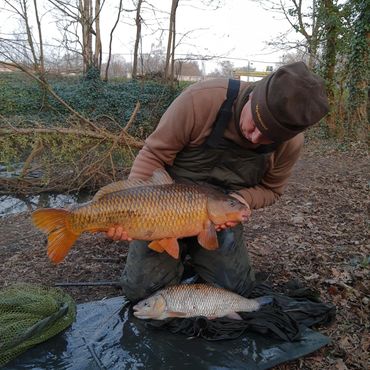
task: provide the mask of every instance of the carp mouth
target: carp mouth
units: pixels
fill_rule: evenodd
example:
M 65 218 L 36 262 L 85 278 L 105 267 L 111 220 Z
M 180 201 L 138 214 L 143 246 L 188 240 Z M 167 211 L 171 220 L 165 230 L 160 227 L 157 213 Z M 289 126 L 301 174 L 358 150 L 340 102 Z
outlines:
M 156 313 L 148 311 L 147 311 L 146 307 L 142 307 L 141 305 L 137 305 L 133 306 L 133 315 L 138 318 L 143 319 L 149 319 L 154 318 L 157 316 Z
M 166 302 L 162 295 L 156 295 L 143 300 L 132 307 L 134 316 L 141 319 L 156 319 L 160 317 L 164 311 L 166 306 Z
M 232 212 L 226 213 L 226 217 L 227 221 L 232 221 L 237 222 L 235 221 L 243 222 L 248 221 L 250 214 L 251 213 L 248 210 L 244 211 Z

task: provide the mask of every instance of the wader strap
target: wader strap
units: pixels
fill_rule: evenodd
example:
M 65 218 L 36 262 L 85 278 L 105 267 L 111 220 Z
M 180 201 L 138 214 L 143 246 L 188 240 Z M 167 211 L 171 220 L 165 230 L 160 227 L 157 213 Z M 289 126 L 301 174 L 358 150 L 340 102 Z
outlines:
M 229 81 L 226 100 L 222 104 L 215 121 L 213 130 L 208 138 L 207 137 L 206 145 L 214 148 L 218 147 L 228 123 L 232 116 L 232 107 L 235 100 L 238 95 L 240 86 L 240 80 L 229 79 Z

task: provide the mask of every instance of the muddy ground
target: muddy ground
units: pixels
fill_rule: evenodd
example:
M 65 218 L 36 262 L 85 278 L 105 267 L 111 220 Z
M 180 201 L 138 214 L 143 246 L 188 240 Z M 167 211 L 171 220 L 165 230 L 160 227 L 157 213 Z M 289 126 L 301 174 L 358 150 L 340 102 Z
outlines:
M 332 339 L 332 344 L 302 359 L 277 367 L 277 369 L 370 369 L 370 330 L 370 256 L 368 215 L 369 211 L 368 175 L 370 171 L 369 158 L 358 144 L 339 150 L 337 146 L 311 140 L 306 146 L 304 153 L 295 169 L 285 194 L 275 205 L 255 212 L 250 222 L 244 226 L 252 261 L 257 271 L 263 271 L 269 281 L 278 284 L 295 279 L 320 292 L 323 301 L 334 303 L 337 308 L 336 321 L 329 327 L 315 328 Z M 127 244 L 109 241 L 102 235 L 85 235 L 81 237 L 64 262 L 54 267 L 48 260 L 45 251 L 45 237 L 31 226 L 28 212 L 0 219 L 1 236 L 0 245 L 0 287 L 22 281 L 52 286 L 56 283 L 77 282 L 116 281 L 119 277 L 127 255 Z M 79 303 L 119 295 L 121 291 L 112 287 L 90 287 L 65 288 Z

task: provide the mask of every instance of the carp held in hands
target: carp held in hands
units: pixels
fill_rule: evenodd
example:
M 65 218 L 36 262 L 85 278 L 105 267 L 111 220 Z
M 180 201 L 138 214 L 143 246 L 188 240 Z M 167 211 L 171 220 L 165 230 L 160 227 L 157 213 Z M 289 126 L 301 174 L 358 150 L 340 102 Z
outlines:
M 61 262 L 82 232 L 106 232 L 109 228 L 121 226 L 127 233 L 128 237 L 132 239 L 151 241 L 148 246 L 159 253 L 165 251 L 174 258 L 179 258 L 179 251 L 178 238 L 197 236 L 200 245 L 209 250 L 218 249 L 218 243 L 215 225 L 231 222 L 241 222 L 247 219 L 250 214 L 249 206 L 228 195 L 200 185 L 175 183 L 164 169 L 156 169 L 151 178 L 147 180 L 136 179 L 119 181 L 106 186 L 99 190 L 91 201 L 81 205 L 76 205 L 68 209 L 39 209 L 33 212 L 32 219 L 35 226 L 45 232 L 48 236 L 48 244 L 47 253 L 52 262 L 57 263 Z

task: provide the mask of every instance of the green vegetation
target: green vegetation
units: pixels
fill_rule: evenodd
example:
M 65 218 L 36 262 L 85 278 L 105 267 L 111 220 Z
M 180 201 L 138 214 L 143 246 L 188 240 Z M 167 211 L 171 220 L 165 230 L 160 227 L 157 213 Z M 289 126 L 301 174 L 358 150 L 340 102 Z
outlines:
M 109 182 L 121 178 L 129 169 L 141 143 L 153 130 L 164 112 L 183 87 L 172 88 L 165 84 L 149 81 L 119 81 L 105 82 L 95 78 L 59 77 L 49 77 L 48 81 L 53 90 L 74 110 L 87 120 L 85 121 L 75 116 L 51 95 L 44 99 L 39 84 L 21 73 L 1 73 L 0 79 L 0 145 L 2 149 L 0 153 L 0 164 L 12 170 L 15 163 L 18 168 L 21 161 L 23 167 L 18 176 L 2 185 L 2 192 L 14 191 L 28 193 L 48 190 L 65 191 L 86 188 L 93 190 Z M 133 114 L 138 101 L 141 107 Z M 129 121 L 129 128 L 124 130 Z
M 69 77 L 59 78 L 48 78 L 50 84 L 56 93 L 74 109 L 90 120 L 98 120 L 103 117 L 111 117 L 123 128 L 131 116 L 137 101 L 141 102 L 141 107 L 135 119 L 132 129 L 133 135 L 143 138 L 153 129 L 168 106 L 182 88 L 172 89 L 167 85 L 149 81 L 145 82 L 125 81 L 104 82 L 99 79 Z M 24 122 L 35 121 L 41 121 L 45 124 L 63 123 L 70 114 L 61 104 L 51 97 L 48 98 L 48 106 L 43 106 L 42 93 L 37 83 L 22 73 L 1 73 L 0 78 L 0 115 L 7 117 L 15 116 L 24 118 Z

